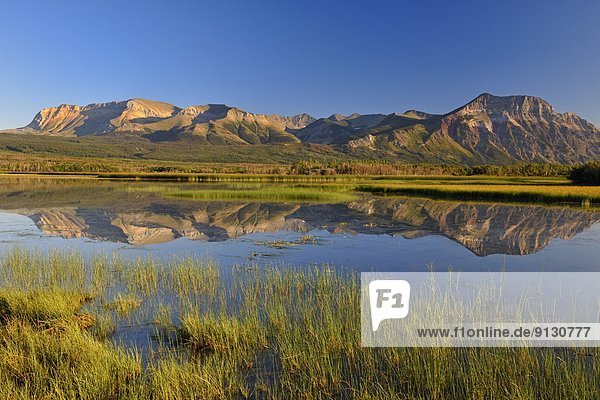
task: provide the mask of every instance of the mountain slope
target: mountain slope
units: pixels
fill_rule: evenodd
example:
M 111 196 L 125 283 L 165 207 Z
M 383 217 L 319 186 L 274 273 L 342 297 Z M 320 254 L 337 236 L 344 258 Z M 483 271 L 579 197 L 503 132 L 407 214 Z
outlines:
M 316 120 L 302 129 L 293 133 L 303 142 L 307 142 L 325 144 L 343 144 L 354 138 L 357 133 L 376 125 L 386 118 L 384 114 L 373 114 L 367 115 L 353 114 L 347 117 L 337 114 L 333 114 L 332 116 Z

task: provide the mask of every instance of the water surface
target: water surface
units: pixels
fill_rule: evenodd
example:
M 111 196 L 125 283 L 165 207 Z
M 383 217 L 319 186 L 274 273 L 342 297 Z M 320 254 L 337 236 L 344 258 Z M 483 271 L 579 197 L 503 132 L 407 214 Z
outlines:
M 464 203 L 412 198 L 360 196 L 351 201 L 337 204 L 229 200 L 201 201 L 170 198 L 164 195 L 165 190 L 225 188 L 226 184 L 160 184 L 56 178 L 7 176 L 0 178 L 0 253 L 17 246 L 37 251 L 54 249 L 75 250 L 87 255 L 116 252 L 126 257 L 143 257 L 149 254 L 161 257 L 180 256 L 210 256 L 224 266 L 248 263 L 275 264 L 298 268 L 303 266 L 329 264 L 335 267 L 364 271 L 468 270 L 551 271 L 600 271 L 600 213 L 579 208 L 483 203 Z

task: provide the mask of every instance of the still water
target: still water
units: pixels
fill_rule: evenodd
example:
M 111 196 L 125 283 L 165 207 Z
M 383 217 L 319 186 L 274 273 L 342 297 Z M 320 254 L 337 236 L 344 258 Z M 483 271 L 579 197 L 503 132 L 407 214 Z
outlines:
M 463 203 L 412 198 L 361 196 L 352 201 L 339 204 L 314 204 L 308 203 L 228 200 L 206 201 L 175 199 L 163 196 L 164 188 L 214 188 L 212 184 L 163 184 L 159 187 L 152 183 L 102 181 L 83 179 L 13 177 L 0 177 L 0 252 L 5 253 L 16 246 L 34 251 L 73 250 L 87 255 L 117 253 L 127 258 L 151 255 L 167 258 L 187 256 L 210 257 L 223 266 L 250 263 L 285 265 L 294 268 L 323 264 L 360 271 L 421 271 L 426 270 L 499 271 L 600 271 L 600 212 L 578 208 L 496 204 Z

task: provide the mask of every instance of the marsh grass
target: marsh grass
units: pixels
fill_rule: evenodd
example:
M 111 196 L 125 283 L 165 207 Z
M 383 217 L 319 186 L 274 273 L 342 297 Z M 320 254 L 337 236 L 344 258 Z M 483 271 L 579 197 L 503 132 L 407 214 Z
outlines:
M 129 262 L 119 258 L 100 257 L 87 261 L 74 254 L 37 255 L 16 249 L 0 259 L 0 298 L 4 315 L 0 324 L 0 398 L 160 399 L 287 398 L 362 398 L 459 399 L 502 398 L 537 399 L 563 398 L 596 399 L 600 382 L 599 350 L 504 348 L 361 348 L 360 343 L 360 284 L 356 273 L 337 271 L 327 266 L 302 269 L 271 267 L 222 269 L 209 260 L 184 259 L 161 262 L 155 258 Z M 107 315 L 99 304 L 119 295 L 145 299 L 141 309 L 155 303 L 144 324 L 150 323 L 153 331 L 166 333 L 153 345 L 140 343 L 138 348 L 120 348 L 110 338 L 118 313 Z M 98 312 L 92 327 L 81 326 L 76 318 L 92 309 Z M 60 330 L 47 329 L 39 320 L 65 320 Z M 143 357 L 143 346 L 156 348 Z
M 41 323 L 50 324 L 54 321 L 73 317 L 76 311 L 80 309 L 87 297 L 83 293 L 69 292 L 55 289 L 43 290 L 36 290 L 24 292 L 19 290 L 11 289 L 2 289 L 0 292 L 0 319 L 5 320 L 16 319 L 36 324 Z
M 127 190 L 154 192 L 166 197 L 197 200 L 228 200 L 276 202 L 325 203 L 342 203 L 355 200 L 366 193 L 381 195 L 397 195 L 467 201 L 550 204 L 566 204 L 596 207 L 600 204 L 600 186 L 573 185 L 565 177 L 505 176 L 373 176 L 369 177 L 347 176 L 328 181 L 324 177 L 319 185 L 302 181 L 303 177 L 291 176 L 288 180 L 269 184 L 259 181 L 236 181 L 233 176 L 219 183 L 217 176 L 213 183 L 182 187 L 153 185 L 145 187 L 133 187 Z M 314 177 L 316 183 L 321 177 Z
M 53 288 L 22 291 L 4 288 L 0 292 L 1 315 L 0 322 L 0 397 L 5 398 L 80 398 L 85 399 L 130 397 L 143 388 L 139 383 L 142 372 L 139 355 L 98 341 L 87 329 L 97 324 L 96 320 L 87 314 L 80 312 L 84 302 L 88 301 L 84 294 Z
M 164 192 L 165 196 L 201 200 L 243 200 L 277 202 L 287 202 L 291 201 L 306 202 L 338 203 L 352 200 L 356 198 L 350 187 L 345 186 L 321 185 L 256 185 L 234 188 L 220 189 L 209 189 L 187 190 Z
M 95 317 L 95 322 L 90 331 L 95 337 L 102 341 L 109 339 L 116 331 L 116 325 L 112 317 L 108 315 L 101 314 Z
M 359 191 L 376 194 L 414 196 L 459 200 L 473 200 L 511 202 L 551 203 L 573 203 L 588 206 L 595 206 L 600 205 L 600 187 L 559 184 L 552 185 L 542 184 L 528 184 L 476 183 L 461 182 L 458 180 L 454 183 L 406 182 L 360 185 L 355 188 Z
M 209 183 L 231 183 L 235 182 L 256 183 L 320 183 L 343 182 L 354 181 L 361 178 L 355 175 L 327 175 L 323 176 L 276 174 L 252 173 L 224 173 L 202 174 L 172 173 L 136 173 L 132 174 L 122 173 L 116 174 L 99 174 L 98 177 L 102 179 L 165 182 L 186 182 Z
M 205 354 L 242 351 L 247 354 L 258 348 L 267 346 L 265 326 L 261 322 L 256 315 L 252 316 L 246 315 L 242 317 L 213 314 L 205 314 L 201 315 L 197 312 L 191 312 L 182 316 L 179 330 L 181 339 L 188 346 L 196 353 Z
M 39 398 L 92 399 L 103 398 L 107 399 L 132 398 L 142 390 L 141 382 L 142 370 L 139 358 L 136 354 L 98 341 L 92 335 L 76 326 L 68 326 L 59 334 L 46 330 L 41 330 L 29 324 L 18 321 L 11 321 L 0 328 L 0 397 L 10 399 L 14 398 L 21 399 Z
M 108 302 L 103 304 L 103 307 L 108 310 L 113 310 L 119 313 L 121 316 L 125 316 L 134 310 L 138 308 L 142 304 L 142 300 L 134 294 L 123 294 L 119 293 L 114 299 Z

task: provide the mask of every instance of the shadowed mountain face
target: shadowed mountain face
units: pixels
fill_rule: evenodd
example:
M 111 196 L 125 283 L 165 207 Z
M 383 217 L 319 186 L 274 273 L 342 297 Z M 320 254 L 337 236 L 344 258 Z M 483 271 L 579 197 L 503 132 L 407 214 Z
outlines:
M 43 233 L 69 238 L 88 238 L 96 240 L 143 245 L 163 243 L 180 238 L 203 241 L 221 241 L 238 238 L 251 233 L 274 232 L 295 232 L 306 233 L 315 229 L 327 230 L 333 234 L 396 235 L 411 239 L 432 235 L 444 236 L 460 244 L 480 256 L 495 254 L 525 255 L 534 253 L 544 248 L 555 238 L 569 239 L 600 222 L 600 213 L 568 208 L 550 208 L 539 206 L 522 206 L 463 203 L 404 198 L 389 198 L 367 197 L 345 204 L 321 204 L 317 205 L 228 201 L 201 201 L 169 200 L 151 192 L 119 189 L 115 184 L 89 186 L 78 183 L 57 185 L 42 179 L 37 185 L 13 183 L 6 187 L 0 185 L 0 202 L 2 209 L 28 216 Z
M 375 126 L 385 119 L 386 116 L 382 114 L 363 115 L 355 114 L 345 117 L 338 114 L 335 114 L 329 117 L 317 120 L 306 127 L 295 132 L 295 135 L 303 142 L 327 144 L 346 144 L 360 132 Z
M 600 158 L 600 129 L 573 113 L 558 113 L 544 100 L 530 96 L 512 96 L 500 97 L 489 94 L 482 94 L 471 102 L 445 115 L 435 115 L 411 109 L 402 114 L 334 115 L 316 120 L 307 114 L 301 114 L 290 117 L 256 114 L 223 105 L 208 105 L 180 108 L 170 104 L 140 99 L 117 102 L 94 104 L 83 107 L 70 105 L 48 108 L 39 112 L 31 123 L 23 128 L 4 131 L 11 133 L 28 133 L 61 136 L 91 136 L 115 134 L 134 134 L 155 142 L 190 140 L 209 145 L 234 144 L 281 144 L 301 142 L 322 144 L 346 153 L 371 153 L 410 162 L 460 163 L 465 164 L 531 162 L 574 163 Z

